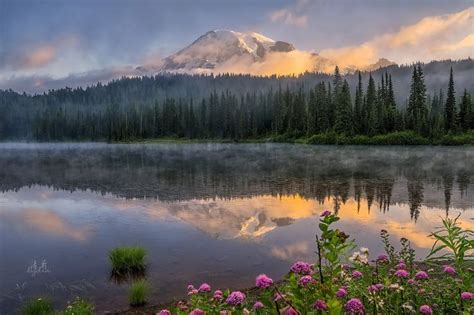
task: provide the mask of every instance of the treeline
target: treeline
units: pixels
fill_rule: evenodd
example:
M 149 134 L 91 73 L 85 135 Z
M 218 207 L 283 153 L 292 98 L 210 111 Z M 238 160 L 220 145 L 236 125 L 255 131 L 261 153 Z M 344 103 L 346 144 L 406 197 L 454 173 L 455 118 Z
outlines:
M 424 137 L 435 138 L 450 133 L 462 133 L 474 128 L 474 112 L 470 92 L 463 91 L 461 101 L 457 105 L 452 68 L 446 94 L 441 90 L 428 99 L 421 64 L 413 67 L 410 93 L 405 110 L 397 107 L 391 75 L 386 71 L 377 83 L 371 74 L 365 87 L 360 72 L 354 98 L 352 99 L 349 85 L 336 67 L 332 83 L 322 82 L 307 90 L 302 85 L 296 89 L 285 88 L 271 89 L 264 93 L 248 93 L 241 95 L 228 91 L 220 93 L 211 92 L 209 96 L 200 100 L 180 98 L 168 98 L 163 101 L 150 104 L 134 105 L 111 103 L 102 111 L 73 110 L 60 107 L 52 107 L 36 113 L 32 120 L 32 138 L 40 141 L 59 140 L 100 140 L 117 141 L 169 137 L 179 137 L 193 139 L 243 139 L 269 137 L 297 138 L 329 133 L 350 137 L 356 135 L 376 136 L 399 131 L 411 130 Z

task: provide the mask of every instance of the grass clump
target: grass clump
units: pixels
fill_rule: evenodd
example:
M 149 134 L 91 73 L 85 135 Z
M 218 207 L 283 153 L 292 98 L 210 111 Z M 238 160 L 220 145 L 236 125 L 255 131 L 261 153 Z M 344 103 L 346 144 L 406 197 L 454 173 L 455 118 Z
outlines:
M 68 305 L 64 311 L 59 312 L 60 315 L 90 315 L 94 314 L 94 306 L 86 301 L 83 300 L 79 298 L 75 298 L 77 299 L 72 303 Z
M 46 315 L 53 314 L 53 307 L 51 301 L 47 299 L 39 298 L 38 299 L 32 300 L 27 303 L 23 309 L 21 313 L 21 314 L 26 315 Z
M 141 279 L 134 282 L 131 286 L 129 290 L 129 302 L 131 306 L 141 306 L 145 304 L 146 304 L 148 295 L 150 290 L 148 283 L 145 279 Z
M 127 272 L 142 271 L 146 268 L 146 263 L 145 259 L 147 254 L 145 249 L 141 247 L 137 246 L 124 246 L 120 247 L 116 247 L 110 252 L 109 257 L 114 273 L 123 274 L 121 273 Z

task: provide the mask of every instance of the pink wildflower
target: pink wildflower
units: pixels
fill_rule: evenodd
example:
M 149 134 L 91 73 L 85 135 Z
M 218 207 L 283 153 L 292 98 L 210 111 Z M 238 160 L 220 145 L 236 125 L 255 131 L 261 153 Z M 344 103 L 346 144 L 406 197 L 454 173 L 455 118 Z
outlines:
M 190 315 L 204 315 L 204 311 L 198 308 L 195 309 L 188 314 Z
M 223 295 L 223 292 L 220 290 L 216 290 L 214 293 L 213 299 L 214 298 L 215 300 L 219 300 L 222 299 Z
M 313 308 L 316 310 L 323 311 L 327 311 L 328 309 L 328 307 L 326 303 L 322 300 L 318 299 L 318 301 L 317 299 L 313 305 Z
M 464 300 L 469 300 L 474 299 L 474 294 L 470 292 L 462 292 L 461 295 L 461 299 Z
M 336 293 L 336 297 L 341 298 L 345 298 L 343 297 L 347 296 L 347 290 L 344 288 L 339 288 Z
M 262 275 L 257 276 L 256 281 L 256 286 L 260 288 L 267 288 L 272 285 L 273 285 L 273 280 L 266 275 L 264 274 L 260 274 Z
M 286 315 L 298 315 L 298 313 L 294 308 L 290 307 L 287 308 L 287 309 L 283 311 L 283 314 Z
M 188 296 L 198 294 L 198 290 L 197 289 L 193 289 L 189 291 L 188 292 Z
M 306 262 L 300 261 L 296 261 L 292 266 L 290 270 L 295 273 L 300 274 L 309 274 L 311 273 L 313 268 L 312 265 Z
M 399 264 L 396 265 L 397 270 L 398 269 L 402 269 L 405 270 L 406 268 L 406 264 L 402 261 L 400 261 Z
M 159 315 L 171 315 L 171 312 L 168 310 L 164 309 L 162 310 L 158 313 L 156 314 Z
M 416 273 L 415 277 L 416 279 L 421 280 L 428 279 L 428 277 L 429 277 L 427 272 L 423 271 L 420 271 Z
M 362 278 L 363 275 L 362 272 L 355 270 L 357 271 L 353 271 L 352 273 L 352 277 L 356 279 L 358 279 Z
M 388 263 L 389 261 L 389 259 L 387 255 L 382 254 L 378 256 L 377 261 L 379 263 Z
M 298 285 L 302 286 L 304 287 L 313 282 L 314 282 L 314 279 L 309 275 L 305 275 L 307 276 L 302 276 L 298 281 Z
M 201 284 L 198 290 L 200 292 L 210 292 L 211 290 L 211 286 L 209 284 L 205 283 L 204 283 L 202 284 Z
M 451 275 L 455 275 L 456 274 L 456 270 L 451 266 L 447 265 L 444 265 L 443 268 L 443 272 Z
M 347 313 L 350 314 L 363 314 L 365 313 L 365 309 L 364 306 L 360 300 L 356 298 L 352 298 L 346 303 L 344 307 Z
M 327 210 L 324 210 L 321 214 L 320 216 L 322 217 L 326 217 L 330 215 L 331 215 L 331 211 Z
M 245 300 L 246 296 L 245 294 L 239 291 L 233 291 L 228 297 L 226 300 L 226 303 L 234 306 L 242 304 L 243 301 Z
M 426 305 L 422 305 L 421 307 L 420 305 L 419 312 L 422 314 L 430 315 L 434 313 L 433 312 L 430 306 Z
M 410 275 L 409 274 L 406 270 L 402 269 L 400 269 L 395 272 L 395 276 L 401 278 L 406 278 Z
M 256 301 L 253 306 L 253 309 L 259 309 L 264 307 L 263 303 L 259 301 Z

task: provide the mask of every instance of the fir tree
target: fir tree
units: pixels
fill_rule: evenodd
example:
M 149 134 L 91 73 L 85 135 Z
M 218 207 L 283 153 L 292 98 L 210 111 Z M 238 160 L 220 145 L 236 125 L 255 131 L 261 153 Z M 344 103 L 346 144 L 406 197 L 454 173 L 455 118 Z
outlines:
M 452 67 L 451 66 L 448 88 L 447 97 L 445 107 L 445 128 L 446 132 L 453 131 L 456 129 L 456 108 L 455 93 Z
M 464 133 L 465 132 L 471 128 L 474 119 L 472 109 L 471 97 L 465 88 L 464 92 L 460 106 L 460 110 L 458 116 L 458 122 L 461 129 Z
M 344 80 L 341 90 L 338 94 L 337 103 L 336 115 L 334 128 L 337 133 L 348 136 L 352 135 L 353 131 L 352 124 L 352 116 L 351 99 L 349 86 L 346 80 Z
M 358 84 L 356 89 L 355 98 L 354 109 L 353 113 L 354 129 L 355 134 L 362 134 L 363 130 L 363 120 L 364 118 L 362 114 L 363 106 L 363 97 L 364 99 L 363 90 L 361 73 L 359 70 L 358 75 Z

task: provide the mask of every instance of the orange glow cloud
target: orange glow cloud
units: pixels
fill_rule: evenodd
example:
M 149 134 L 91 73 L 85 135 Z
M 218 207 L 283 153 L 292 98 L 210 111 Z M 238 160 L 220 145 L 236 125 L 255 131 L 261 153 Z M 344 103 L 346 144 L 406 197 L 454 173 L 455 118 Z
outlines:
M 24 58 L 23 63 L 22 61 L 23 68 L 37 68 L 42 67 L 48 64 L 53 61 L 53 60 L 56 55 L 56 51 L 54 47 L 50 46 L 43 46 L 37 48 Z
M 426 17 L 412 25 L 402 27 L 398 32 L 384 34 L 377 37 L 360 45 L 325 50 L 321 51 L 321 56 L 331 59 L 342 68 L 349 67 L 362 69 L 374 63 L 381 57 L 400 63 L 408 63 L 416 61 L 429 61 L 437 59 L 450 59 L 464 58 L 472 55 L 474 46 L 473 36 L 472 19 L 474 12 L 474 6 L 463 11 L 447 15 Z

